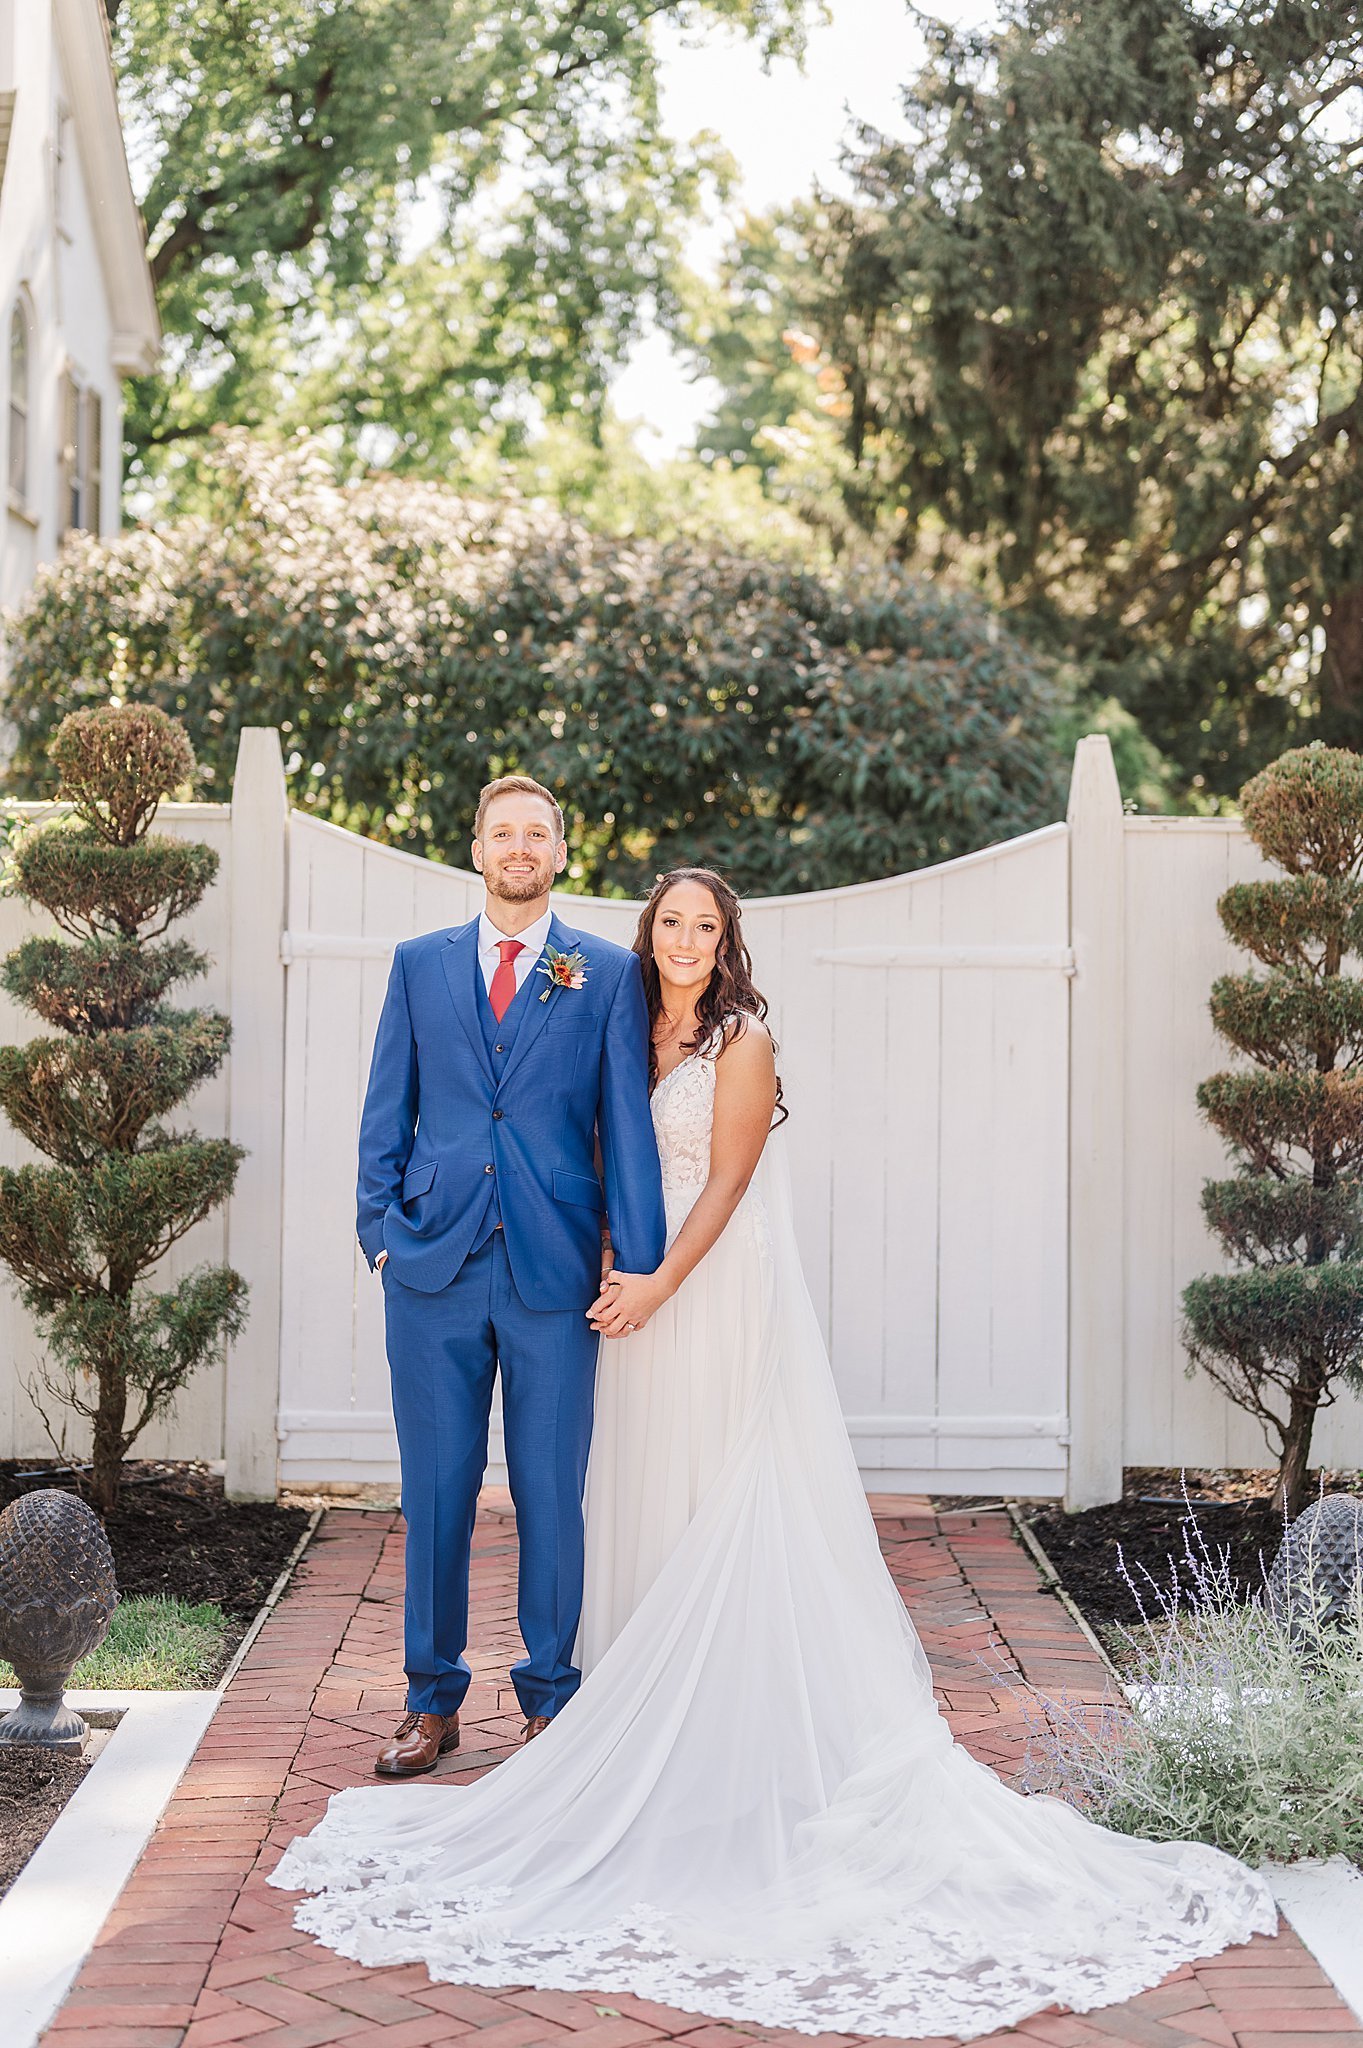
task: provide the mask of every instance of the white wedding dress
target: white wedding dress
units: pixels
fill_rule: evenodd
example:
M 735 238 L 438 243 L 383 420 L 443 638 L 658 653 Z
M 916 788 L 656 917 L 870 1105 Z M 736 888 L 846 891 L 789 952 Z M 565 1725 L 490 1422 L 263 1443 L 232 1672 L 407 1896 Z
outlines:
M 579 1693 L 540 1736 L 474 1785 L 344 1790 L 313 1833 L 292 1843 L 270 1882 L 318 1894 L 299 1905 L 296 1924 L 344 1956 L 375 1965 L 423 1961 L 436 1980 L 634 1994 L 719 2018 L 799 2030 L 898 2036 L 980 2036 L 1057 2001 L 1079 2012 L 1130 1997 L 1180 1964 L 1276 1927 L 1276 1909 L 1261 1877 L 1204 1844 L 1151 1844 L 1104 1832 L 1058 1799 L 1020 1796 L 953 1742 L 934 1700 L 928 1663 L 882 1559 L 796 1251 L 782 1138 L 776 1134 L 728 1228 L 674 1297 L 636 1335 L 602 1345 L 587 1500 L 588 1554 Z M 668 1073 L 652 1097 L 671 1240 L 708 1175 L 715 1065 L 698 1053 Z

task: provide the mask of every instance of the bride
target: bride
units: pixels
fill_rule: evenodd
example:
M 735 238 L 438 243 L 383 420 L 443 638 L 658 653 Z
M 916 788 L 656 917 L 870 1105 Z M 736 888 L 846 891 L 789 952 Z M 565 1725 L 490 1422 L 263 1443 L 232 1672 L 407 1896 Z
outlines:
M 585 1682 L 539 1738 L 474 1785 L 344 1790 L 313 1833 L 292 1843 L 269 1881 L 318 1894 L 298 1905 L 296 1923 L 342 1955 L 373 1965 L 422 1961 L 439 1981 L 631 1993 L 720 2018 L 816 2033 L 978 2037 L 1057 2002 L 1078 2012 L 1126 1999 L 1183 1963 L 1276 1927 L 1276 1909 L 1261 1877 L 1205 1844 L 1144 1842 L 1108 1833 L 1056 1798 L 1019 1795 L 953 1742 L 934 1700 L 928 1663 L 881 1556 L 795 1247 L 775 1061 L 731 889 L 706 869 L 663 876 L 642 913 L 637 939 L 653 1025 L 652 1104 L 666 1199 L 669 1250 L 655 1275 L 611 1273 L 589 1315 L 603 1335 L 586 1501 L 587 1575 L 578 1656 Z

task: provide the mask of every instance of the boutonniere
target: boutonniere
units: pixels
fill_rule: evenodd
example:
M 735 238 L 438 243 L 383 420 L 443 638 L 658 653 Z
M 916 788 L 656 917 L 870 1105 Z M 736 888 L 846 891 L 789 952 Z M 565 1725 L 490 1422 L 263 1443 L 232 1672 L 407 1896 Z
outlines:
M 581 989 L 585 983 L 587 964 L 585 956 L 578 950 L 565 954 L 548 945 L 545 958 L 536 970 L 548 978 L 548 985 L 538 998 L 542 1002 L 547 1001 L 555 988 Z

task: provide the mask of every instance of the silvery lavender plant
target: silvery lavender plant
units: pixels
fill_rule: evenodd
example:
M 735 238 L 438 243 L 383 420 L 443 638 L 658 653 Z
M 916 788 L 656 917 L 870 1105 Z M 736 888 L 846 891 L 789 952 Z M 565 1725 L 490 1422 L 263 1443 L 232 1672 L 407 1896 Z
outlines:
M 1125 1698 L 1112 1696 L 1099 1705 L 1032 1693 L 1024 1790 L 1057 1793 L 1106 1826 L 1152 1840 L 1204 1840 L 1251 1863 L 1336 1854 L 1363 1859 L 1363 1600 L 1357 1588 L 1348 1612 L 1328 1621 L 1322 1610 L 1294 1610 L 1295 1640 L 1264 1598 L 1239 1599 L 1227 1552 L 1212 1549 L 1191 1515 L 1184 1525 L 1184 1569 L 1171 1571 L 1167 1586 L 1121 1569 L 1141 1608 L 1141 1624 L 1120 1630 Z

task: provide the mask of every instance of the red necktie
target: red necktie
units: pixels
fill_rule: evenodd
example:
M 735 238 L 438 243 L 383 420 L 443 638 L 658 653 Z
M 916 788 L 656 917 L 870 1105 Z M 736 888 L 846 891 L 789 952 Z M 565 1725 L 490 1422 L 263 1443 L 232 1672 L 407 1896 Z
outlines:
M 515 958 L 524 948 L 523 942 L 505 939 L 498 942 L 500 961 L 494 973 L 489 991 L 491 1005 L 495 1019 L 500 1023 L 517 992 L 514 965 Z

